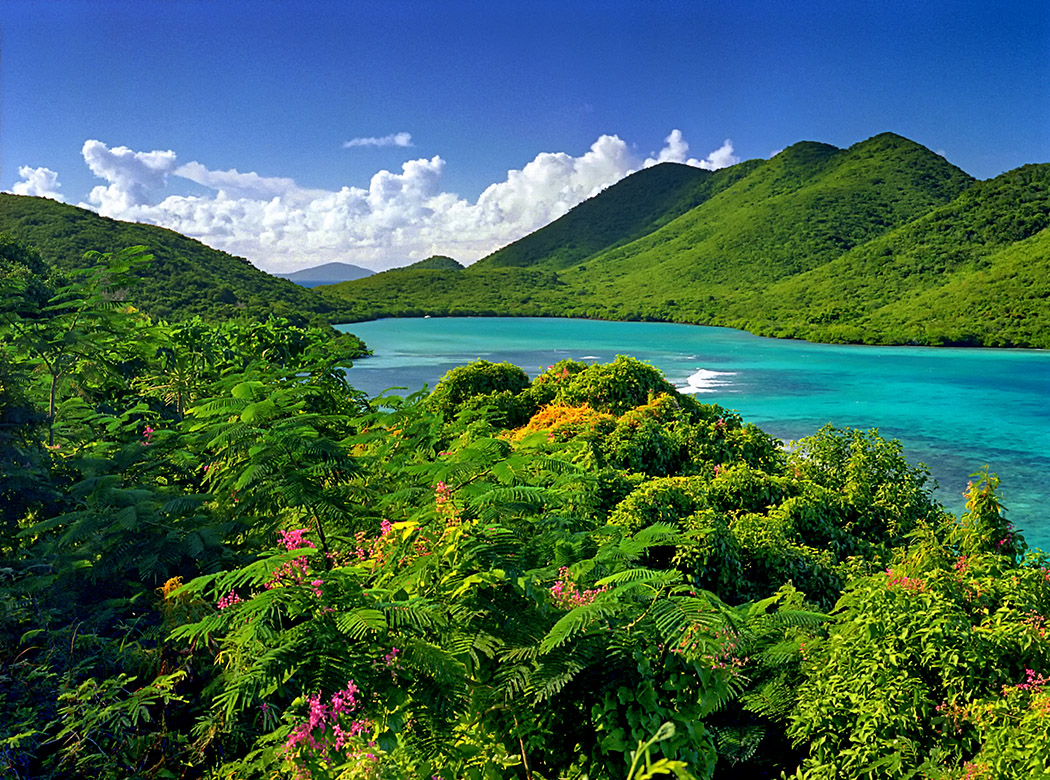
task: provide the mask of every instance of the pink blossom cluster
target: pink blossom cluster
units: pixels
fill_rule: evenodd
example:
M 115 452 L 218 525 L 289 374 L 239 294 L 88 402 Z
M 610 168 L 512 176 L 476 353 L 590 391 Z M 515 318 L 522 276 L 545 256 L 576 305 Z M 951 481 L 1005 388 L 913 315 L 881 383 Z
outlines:
M 562 608 L 570 608 L 591 603 L 602 593 L 607 592 L 607 587 L 580 591 L 576 585 L 571 581 L 568 568 L 563 566 L 559 570 L 560 578 L 548 589 L 556 605 Z
M 1050 680 L 1041 674 L 1037 674 L 1034 670 L 1026 667 L 1026 682 L 1020 684 L 1016 687 L 1021 690 L 1027 690 L 1036 693 L 1041 692 L 1043 688 Z
M 308 529 L 298 529 L 291 531 L 279 531 L 280 538 L 279 543 L 284 546 L 286 550 L 291 551 L 305 547 L 316 548 L 315 543 L 303 538 Z
M 378 762 L 377 756 L 369 752 L 347 752 L 347 748 L 369 731 L 373 725 L 368 719 L 359 716 L 357 712 L 361 705 L 359 697 L 360 690 L 353 681 L 349 680 L 345 688 L 332 694 L 326 704 L 318 693 L 308 697 L 309 710 L 306 719 L 293 730 L 285 742 L 285 754 L 290 758 L 295 754 L 308 750 L 322 761 L 330 765 L 338 758 L 332 752 L 339 751 L 344 759 L 362 758 L 371 762 Z M 298 777 L 308 777 L 309 773 L 301 767 L 297 773 Z
M 243 599 L 232 589 L 228 594 L 220 599 L 217 603 L 217 608 L 220 610 L 224 610 L 237 604 L 243 603 Z
M 739 675 L 741 670 L 750 660 L 748 656 L 740 657 L 739 635 L 731 629 L 717 629 L 714 634 L 715 639 L 719 642 L 719 649 L 717 653 L 704 656 L 704 660 L 714 669 L 726 670 L 734 676 Z
M 270 580 L 264 584 L 264 588 L 269 589 L 276 587 L 302 584 L 308 572 L 308 564 L 305 558 L 296 558 L 287 562 L 273 574 Z M 279 530 L 279 544 L 289 551 L 305 548 L 315 548 L 314 543 L 303 538 L 308 529 L 299 529 L 291 531 Z M 320 595 L 317 586 L 314 586 L 315 594 Z
M 669 652 L 673 654 L 684 654 L 693 646 L 701 629 L 699 624 L 694 623 L 683 631 L 682 638 L 669 648 Z
M 144 429 L 142 438 L 142 442 L 144 446 L 149 446 L 151 443 L 151 439 L 152 435 L 155 431 L 155 429 L 147 425 Z
M 957 560 L 954 565 L 954 570 L 960 574 L 968 573 L 969 568 L 969 561 L 968 556 L 962 555 Z
M 888 578 L 887 587 L 892 589 L 898 587 L 904 590 L 915 593 L 924 592 L 926 589 L 926 583 L 917 578 L 911 578 L 903 574 L 899 575 L 894 573 L 892 569 L 886 568 L 886 574 Z

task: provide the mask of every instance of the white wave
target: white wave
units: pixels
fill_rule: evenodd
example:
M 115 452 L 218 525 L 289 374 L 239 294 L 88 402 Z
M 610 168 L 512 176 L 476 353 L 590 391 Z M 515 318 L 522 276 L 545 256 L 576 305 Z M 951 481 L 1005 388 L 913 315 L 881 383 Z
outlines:
M 737 372 L 724 372 L 705 369 L 699 369 L 687 378 L 685 385 L 676 388 L 679 392 L 693 394 L 717 392 L 721 388 L 732 386 L 733 382 L 724 378 L 736 376 Z
M 583 356 L 578 360 L 599 360 L 602 359 L 598 356 L 590 355 L 585 355 L 587 356 Z

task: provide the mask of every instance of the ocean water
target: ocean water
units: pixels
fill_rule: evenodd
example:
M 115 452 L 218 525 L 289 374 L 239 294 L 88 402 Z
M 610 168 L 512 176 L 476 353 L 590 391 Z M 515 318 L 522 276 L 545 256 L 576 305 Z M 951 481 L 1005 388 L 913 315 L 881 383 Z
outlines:
M 841 346 L 762 338 L 731 329 L 656 323 L 628 323 L 546 318 L 433 318 L 379 320 L 340 327 L 359 335 L 375 353 L 350 369 L 351 383 L 372 395 L 397 386 L 400 394 L 435 384 L 447 370 L 476 359 L 513 362 L 534 376 L 546 366 L 565 358 L 604 363 L 623 353 L 656 365 L 682 392 L 694 392 L 700 400 L 726 406 L 780 439 L 797 440 L 828 424 L 878 430 L 883 437 L 899 439 L 910 462 L 926 464 L 936 482 L 935 498 L 955 513 L 963 509 L 962 493 L 971 475 L 986 466 L 1001 478 L 1001 495 L 1011 521 L 1024 532 L 1030 545 L 1050 552 L 1050 351 Z

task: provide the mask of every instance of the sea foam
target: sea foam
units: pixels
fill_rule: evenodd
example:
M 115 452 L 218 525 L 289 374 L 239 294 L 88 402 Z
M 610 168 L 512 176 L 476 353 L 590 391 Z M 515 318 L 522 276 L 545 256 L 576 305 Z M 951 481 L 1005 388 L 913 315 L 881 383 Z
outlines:
M 716 392 L 720 389 L 731 386 L 733 382 L 724 378 L 736 376 L 736 372 L 724 372 L 705 369 L 699 369 L 687 378 L 685 385 L 676 388 L 679 392 L 694 394 Z

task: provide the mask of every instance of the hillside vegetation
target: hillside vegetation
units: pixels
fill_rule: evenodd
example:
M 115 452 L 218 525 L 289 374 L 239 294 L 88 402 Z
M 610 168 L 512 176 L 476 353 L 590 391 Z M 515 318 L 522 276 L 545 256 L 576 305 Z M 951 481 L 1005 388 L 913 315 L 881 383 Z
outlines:
M 768 161 L 749 161 L 714 173 L 667 164 L 638 172 L 580 205 L 555 222 L 457 273 L 394 271 L 372 279 L 326 288 L 325 296 L 343 299 L 357 317 L 477 314 L 643 319 L 732 326 L 764 335 L 853 343 L 1050 346 L 1050 301 L 1041 233 L 1050 223 L 1050 165 L 1031 165 L 980 183 L 920 145 L 887 132 L 844 150 L 808 141 L 789 147 Z
M 130 289 L 131 302 L 152 316 L 173 321 L 195 316 L 216 320 L 242 315 L 256 320 L 276 315 L 297 323 L 342 321 L 350 314 L 340 302 L 328 300 L 288 280 L 277 278 L 255 268 L 246 260 L 214 249 L 173 231 L 151 225 L 123 222 L 103 217 L 93 212 L 48 199 L 0 193 L 0 231 L 37 249 L 47 263 L 62 272 L 85 267 L 84 255 L 88 252 L 114 253 L 131 246 L 145 246 L 156 259 L 136 273 L 145 282 Z
M 623 356 L 608 364 L 557 363 L 532 380 L 517 366 L 481 361 L 449 371 L 430 395 L 368 399 L 348 385 L 346 367 L 360 345 L 282 320 L 161 324 L 111 297 L 146 260 L 137 248 L 92 258 L 91 268 L 56 290 L 39 277 L 45 265 L 22 245 L 2 242 L 0 260 L 0 776 L 14 780 L 235 780 L 257 778 L 299 780 L 734 780 L 741 777 L 852 780 L 1036 778 L 1050 775 L 1050 560 L 1031 552 L 1002 515 L 995 475 L 975 475 L 964 515 L 954 518 L 931 500 L 927 471 L 874 432 L 824 428 L 791 449 L 726 409 L 679 394 L 655 368 Z

